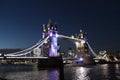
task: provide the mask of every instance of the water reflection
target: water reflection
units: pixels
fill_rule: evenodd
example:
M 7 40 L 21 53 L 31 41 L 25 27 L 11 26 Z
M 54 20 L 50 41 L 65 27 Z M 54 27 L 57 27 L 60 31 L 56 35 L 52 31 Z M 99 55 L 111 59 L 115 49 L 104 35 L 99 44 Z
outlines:
M 44 69 L 38 70 L 38 68 L 33 66 L 19 65 L 20 66 L 10 65 L 0 65 L 1 67 L 0 68 L 0 80 L 1 80 L 2 77 L 2 79 L 13 80 L 63 80 L 62 75 L 63 71 L 60 71 L 63 69 Z
M 66 70 L 64 72 L 65 76 L 65 80 L 91 80 L 89 74 L 89 73 L 91 69 L 92 68 L 80 67 L 73 67 L 71 68 L 67 68 L 63 69 Z M 66 77 L 66 76 L 70 76 L 71 77 Z M 68 72 L 69 72 L 69 73 L 68 74 Z
M 80 67 L 76 69 L 75 74 L 75 78 L 73 79 L 78 80 L 90 80 L 88 75 L 86 74 L 90 71 L 89 70 L 88 68 Z
M 52 69 L 51 71 L 50 69 L 48 76 L 49 74 L 49 79 L 52 80 L 64 80 L 64 76 L 63 69 Z
M 101 65 L 94 65 L 82 67 L 78 66 L 80 67 L 64 67 L 64 69 L 42 69 L 38 70 L 38 68 L 34 65 L 35 66 L 17 65 L 0 65 L 0 80 L 2 80 L 1 78 L 9 80 L 120 80 L 120 64 L 105 64 Z
M 75 67 L 69 68 L 71 67 L 68 68 L 63 69 L 66 70 L 64 72 L 65 76 L 65 80 L 120 80 L 120 64 L 101 64 L 103 65 L 98 64 L 98 65 L 89 66 L 83 67 Z M 66 76 L 70 76 L 71 77 L 66 77 Z
M 59 80 L 59 74 L 58 70 L 50 70 L 49 73 L 50 80 Z

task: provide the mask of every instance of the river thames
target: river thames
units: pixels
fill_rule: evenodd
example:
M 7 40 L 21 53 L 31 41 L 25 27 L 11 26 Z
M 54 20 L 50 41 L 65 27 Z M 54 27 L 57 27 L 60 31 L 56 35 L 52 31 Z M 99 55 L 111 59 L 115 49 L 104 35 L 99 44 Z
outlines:
M 38 69 L 36 65 L 14 65 L 8 64 L 2 65 L 1 63 L 0 68 L 0 80 L 120 80 L 120 64 L 101 64 L 84 66 L 74 67 L 67 66 L 67 67 L 65 66 L 62 72 L 60 69 Z

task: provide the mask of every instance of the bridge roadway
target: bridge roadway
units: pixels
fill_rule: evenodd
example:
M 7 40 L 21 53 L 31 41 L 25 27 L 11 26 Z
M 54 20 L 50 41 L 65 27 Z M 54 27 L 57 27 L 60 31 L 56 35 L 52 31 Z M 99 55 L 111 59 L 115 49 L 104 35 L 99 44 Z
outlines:
M 5 57 L 0 57 L 0 59 L 7 59 L 5 60 L 10 59 L 27 59 L 25 60 L 30 59 L 47 59 L 49 57 L 16 57 L 4 56 Z M 77 58 L 61 58 L 64 60 L 77 60 Z
M 30 60 L 43 59 L 47 59 L 49 57 L 9 57 L 3 56 L 5 57 L 0 57 L 1 61 L 2 59 L 6 60 L 10 60 L 8 59 L 13 60 L 18 60 L 16 59 L 21 60 Z
M 40 60 L 44 59 L 48 59 L 48 57 L 14 57 L 6 56 L 2 57 L 1 55 L 0 60 L 21 60 L 21 61 L 25 60 L 23 61 L 28 60 L 35 60 L 42 59 Z M 70 60 L 75 61 L 80 59 L 77 58 L 62 58 L 63 61 Z

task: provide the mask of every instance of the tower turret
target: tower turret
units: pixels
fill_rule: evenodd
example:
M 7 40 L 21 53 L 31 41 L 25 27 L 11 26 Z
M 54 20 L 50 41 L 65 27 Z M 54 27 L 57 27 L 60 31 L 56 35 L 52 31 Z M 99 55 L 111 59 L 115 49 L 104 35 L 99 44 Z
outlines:
M 46 32 L 46 27 L 44 23 L 43 26 L 43 32 Z

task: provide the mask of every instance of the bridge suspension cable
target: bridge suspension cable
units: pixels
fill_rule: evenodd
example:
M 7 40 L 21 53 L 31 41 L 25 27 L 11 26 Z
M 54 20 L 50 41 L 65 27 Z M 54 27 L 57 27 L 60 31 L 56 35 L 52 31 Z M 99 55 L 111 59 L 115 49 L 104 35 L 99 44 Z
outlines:
M 18 52 L 6 54 L 5 56 L 21 56 L 31 53 L 34 48 L 42 46 L 47 40 L 48 40 L 49 36 L 47 37 L 43 40 L 39 40 L 38 43 L 37 43 L 31 47 L 29 48 Z
M 13 57 L 11 56 L 21 56 L 26 55 L 32 52 L 30 51 L 25 53 L 14 55 L 10 55 L 9 56 Z M 8 56 L 8 55 L 7 55 L 7 56 Z
M 83 41 L 81 39 L 70 37 L 62 35 L 58 35 L 58 37 L 63 38 L 64 38 L 76 41 Z
M 49 38 L 49 37 L 48 35 L 45 39 L 41 40 L 39 40 L 36 44 L 31 47 L 24 50 L 13 53 L 9 53 L 4 56 L 21 56 L 26 55 L 32 52 L 32 50 L 38 47 L 41 47 Z M 82 41 L 81 39 L 70 37 L 62 35 L 58 35 L 58 37 L 62 38 L 71 39 L 69 40 L 79 41 L 77 42 Z M 95 57 L 97 57 L 96 53 L 95 53 L 88 42 L 87 43 L 89 48 L 92 53 Z
M 74 40 L 80 42 L 78 41 L 83 41 L 81 39 L 70 37 L 62 35 L 58 35 L 59 37 L 69 39 Z M 89 43 L 87 41 L 87 44 L 90 50 L 95 57 L 97 57 L 97 55 L 93 50 Z
M 40 42 L 41 44 L 42 40 L 40 39 L 36 44 L 29 48 L 25 49 L 24 50 L 12 53 L 8 53 L 7 55 L 13 55 L 26 52 L 27 51 L 29 51 L 39 45 Z
M 95 57 L 97 57 L 97 55 L 93 50 L 89 43 L 87 41 L 87 44 L 90 50 Z
M 14 55 L 27 52 L 29 51 L 38 45 L 39 44 L 37 44 L 33 46 L 24 50 L 12 53 L 5 54 L 8 55 Z

